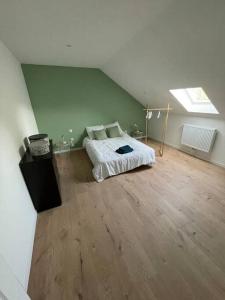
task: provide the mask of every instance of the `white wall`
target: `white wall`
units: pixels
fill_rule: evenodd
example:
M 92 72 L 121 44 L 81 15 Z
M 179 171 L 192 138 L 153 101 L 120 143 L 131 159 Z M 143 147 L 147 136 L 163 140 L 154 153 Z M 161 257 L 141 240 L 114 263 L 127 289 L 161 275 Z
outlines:
M 225 119 L 217 119 L 200 117 L 196 117 L 177 114 L 170 114 L 167 133 L 166 138 L 166 143 L 175 147 L 181 149 L 199 157 L 210 161 L 216 164 L 221 165 L 225 167 Z M 185 123 L 198 125 L 215 128 L 219 131 L 218 132 L 217 137 L 214 146 L 213 151 L 209 155 L 199 151 L 189 149 L 189 148 L 181 146 L 180 142 L 181 138 L 182 130 L 182 125 Z M 153 139 L 160 140 L 161 138 L 161 129 L 163 117 L 159 120 L 153 118 L 149 123 L 149 134 Z
M 21 285 L 13 274 L 10 268 L 5 261 L 1 255 L 0 256 L 0 279 L 1 277 L 0 284 L 0 299 L 3 300 L 31 300 L 27 294 L 26 293 L 23 286 Z
M 34 209 L 22 176 L 19 168 L 20 154 L 19 152 L 23 152 L 21 147 L 25 137 L 31 134 L 37 133 L 37 127 L 25 83 L 20 64 L 4 45 L 0 40 L 0 253 L 10 267 L 12 271 L 22 285 L 26 289 L 27 287 L 30 269 L 34 235 L 37 215 Z

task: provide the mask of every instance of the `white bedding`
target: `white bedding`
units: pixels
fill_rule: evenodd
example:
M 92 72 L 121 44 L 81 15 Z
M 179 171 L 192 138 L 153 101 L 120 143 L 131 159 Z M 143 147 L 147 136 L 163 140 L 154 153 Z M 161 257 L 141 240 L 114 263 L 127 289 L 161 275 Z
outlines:
M 110 138 L 103 140 L 91 140 L 90 138 L 86 137 L 83 142 L 83 146 L 86 150 L 94 166 L 92 171 L 93 175 L 97 182 L 101 182 L 107 177 L 119 174 L 133 169 L 138 167 L 142 165 L 147 165 L 151 166 L 155 161 L 155 150 L 140 142 L 126 134 L 125 133 L 122 137 Z M 126 154 L 119 154 L 115 152 L 118 148 L 125 145 L 128 145 L 134 149 L 134 151 Z

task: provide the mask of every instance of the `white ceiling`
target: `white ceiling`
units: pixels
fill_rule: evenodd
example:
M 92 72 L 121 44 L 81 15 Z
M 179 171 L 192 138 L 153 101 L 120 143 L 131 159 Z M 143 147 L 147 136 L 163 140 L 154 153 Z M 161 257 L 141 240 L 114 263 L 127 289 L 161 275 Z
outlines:
M 56 65 L 90 67 L 99 67 L 108 75 L 135 97 L 139 101 L 145 105 L 164 106 L 169 101 L 177 112 L 184 113 L 184 110 L 169 93 L 169 89 L 202 86 L 221 114 L 225 117 L 225 0 L 78 0 L 0 0 L 0 37 L 21 62 L 26 63 Z M 66 47 L 67 43 L 73 47 Z
M 0 0 L 0 34 L 2 39 L 6 44 L 15 54 L 21 62 L 37 64 L 45 64 L 88 67 L 98 67 L 105 62 L 139 31 L 145 27 L 152 18 L 154 18 L 169 4 L 170 0 L 165 1 L 161 0 L 68 0 Z M 66 47 L 67 43 L 73 46 L 70 48 Z

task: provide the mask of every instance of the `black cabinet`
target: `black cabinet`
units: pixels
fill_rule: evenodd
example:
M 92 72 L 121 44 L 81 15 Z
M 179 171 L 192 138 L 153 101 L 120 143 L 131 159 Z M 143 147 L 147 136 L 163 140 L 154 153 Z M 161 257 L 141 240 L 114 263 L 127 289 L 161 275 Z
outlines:
M 37 157 L 33 157 L 28 150 L 24 155 L 20 162 L 20 168 L 27 186 L 29 192 L 35 209 L 39 212 L 61 205 L 61 199 L 58 186 L 56 175 L 56 166 L 52 149 L 52 142 L 50 146 L 51 152 L 45 155 Z

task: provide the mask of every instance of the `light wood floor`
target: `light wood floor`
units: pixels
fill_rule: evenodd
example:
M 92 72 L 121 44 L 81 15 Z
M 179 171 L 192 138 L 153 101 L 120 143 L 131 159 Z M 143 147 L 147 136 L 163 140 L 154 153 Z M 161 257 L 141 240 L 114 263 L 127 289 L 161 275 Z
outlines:
M 86 154 L 83 150 L 57 156 L 64 206 L 39 214 L 38 219 L 29 286 L 29 294 L 32 300 L 121 300 L 180 300 L 195 299 L 208 300 L 225 299 L 225 170 L 187 155 L 172 148 L 167 148 L 163 158 L 157 157 L 157 163 L 153 168 L 143 167 L 134 171 L 107 179 L 102 183 L 96 183 L 93 179 L 91 173 L 92 166 Z

